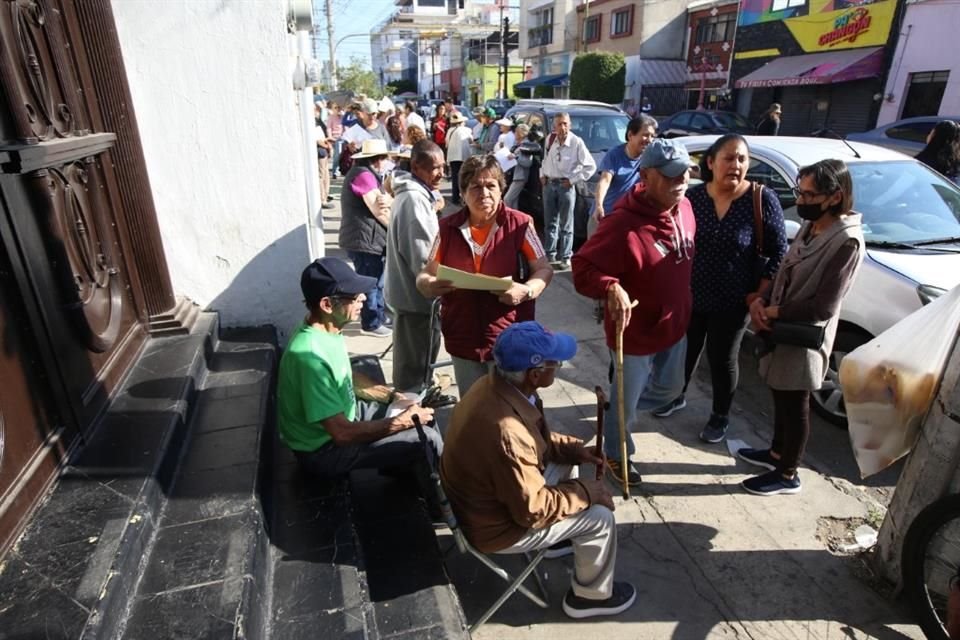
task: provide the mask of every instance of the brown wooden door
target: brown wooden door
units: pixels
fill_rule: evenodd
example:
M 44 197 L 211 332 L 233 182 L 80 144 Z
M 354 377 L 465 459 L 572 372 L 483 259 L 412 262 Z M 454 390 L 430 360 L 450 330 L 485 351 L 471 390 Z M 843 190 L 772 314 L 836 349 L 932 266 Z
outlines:
M 145 341 L 145 309 L 135 262 L 130 258 L 131 234 L 117 184 L 116 134 L 103 130 L 102 105 L 97 101 L 89 55 L 74 0 L 0 0 L 0 92 L 5 100 L 0 109 L 0 238 L 10 273 L 0 299 L 0 325 L 21 331 L 10 318 L 21 318 L 24 348 L 0 355 L 0 407 L 3 411 L 4 454 L 0 461 L 0 552 L 13 529 L 40 495 L 62 453 L 75 436 L 88 434 Z

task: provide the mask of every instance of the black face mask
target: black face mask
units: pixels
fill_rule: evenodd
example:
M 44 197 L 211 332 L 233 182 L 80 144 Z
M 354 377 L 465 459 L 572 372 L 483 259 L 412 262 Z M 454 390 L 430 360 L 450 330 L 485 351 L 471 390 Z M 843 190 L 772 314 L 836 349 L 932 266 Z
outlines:
M 796 206 L 798 215 L 803 219 L 809 221 L 815 221 L 817 220 L 827 213 L 827 210 L 821 208 L 822 203 L 808 204 L 810 203 L 797 203 Z

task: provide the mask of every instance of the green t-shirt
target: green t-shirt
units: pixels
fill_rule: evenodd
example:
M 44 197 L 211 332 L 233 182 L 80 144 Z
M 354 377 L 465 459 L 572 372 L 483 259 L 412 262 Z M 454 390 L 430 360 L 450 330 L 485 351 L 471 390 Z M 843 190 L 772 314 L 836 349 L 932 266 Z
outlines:
M 320 421 L 341 413 L 350 421 L 355 420 L 356 408 L 351 368 L 343 334 L 333 334 L 301 323 L 294 332 L 281 359 L 277 389 L 278 425 L 281 440 L 291 449 L 301 451 L 315 451 L 332 439 L 329 433 L 320 425 Z

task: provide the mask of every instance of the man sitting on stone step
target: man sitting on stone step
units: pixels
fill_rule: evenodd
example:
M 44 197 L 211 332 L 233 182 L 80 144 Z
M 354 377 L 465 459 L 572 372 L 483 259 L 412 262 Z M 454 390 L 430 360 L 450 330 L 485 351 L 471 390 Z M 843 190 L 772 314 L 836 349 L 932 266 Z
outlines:
M 376 394 L 355 394 L 353 374 L 342 329 L 348 323 L 357 321 L 367 292 L 376 284 L 374 278 L 359 275 L 342 259 L 328 257 L 315 260 L 301 274 L 301 287 L 308 313 L 303 322 L 295 329 L 280 361 L 277 391 L 278 427 L 281 440 L 293 451 L 301 467 L 309 474 L 330 478 L 342 475 L 359 468 L 395 468 L 424 463 L 423 447 L 413 426 L 415 416 L 425 425 L 432 421 L 433 410 L 412 403 L 396 416 L 386 419 L 387 403 L 377 402 Z M 439 458 L 444 443 L 436 429 L 426 427 L 427 442 Z
M 441 477 L 448 497 L 466 538 L 482 553 L 520 553 L 549 548 L 546 558 L 574 553 L 572 584 L 563 601 L 563 611 L 572 618 L 619 614 L 633 605 L 637 593 L 630 583 L 614 581 L 617 541 L 613 499 L 604 481 L 578 478 L 577 464 L 604 465 L 602 454 L 574 437 L 551 432 L 546 423 L 537 389 L 552 386 L 557 369 L 576 353 L 576 340 L 572 335 L 551 333 L 534 320 L 510 325 L 497 338 L 493 350 L 496 369 L 474 384 L 454 408 L 441 462 Z

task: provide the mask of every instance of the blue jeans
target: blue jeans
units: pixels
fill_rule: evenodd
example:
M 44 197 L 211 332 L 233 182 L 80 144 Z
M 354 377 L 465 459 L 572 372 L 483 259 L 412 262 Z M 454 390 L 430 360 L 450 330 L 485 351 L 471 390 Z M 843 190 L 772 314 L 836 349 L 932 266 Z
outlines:
M 686 352 L 686 336 L 672 346 L 655 354 L 641 356 L 625 355 L 623 364 L 625 421 L 628 456 L 635 454 L 635 446 L 630 434 L 638 411 L 652 410 L 669 402 L 681 394 L 684 386 L 684 368 Z M 620 461 L 621 455 L 619 430 L 618 393 L 615 376 L 611 387 L 609 408 L 604 414 L 604 451 L 609 459 Z M 612 360 L 616 362 L 615 354 L 611 353 Z
M 572 255 L 574 224 L 574 211 L 576 195 L 576 188 L 572 185 L 568 188 L 558 181 L 548 180 L 543 189 L 543 206 L 545 230 L 545 249 L 549 260 L 569 260 Z
M 385 256 L 362 252 L 348 251 L 348 256 L 353 262 L 356 272 L 360 275 L 368 276 L 378 279 L 375 287 L 366 293 L 366 298 L 361 311 L 361 324 L 363 329 L 369 331 L 375 330 L 384 324 L 386 318 L 384 298 L 383 296 Z
M 333 153 L 332 155 L 330 169 L 333 176 L 337 175 L 339 172 L 339 167 L 341 152 L 344 142 L 343 140 L 333 141 Z

